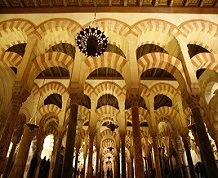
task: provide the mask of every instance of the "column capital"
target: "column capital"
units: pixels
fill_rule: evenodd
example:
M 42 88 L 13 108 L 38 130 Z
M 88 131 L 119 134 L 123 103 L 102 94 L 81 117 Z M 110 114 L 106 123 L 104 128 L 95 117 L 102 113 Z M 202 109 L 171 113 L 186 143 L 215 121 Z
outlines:
M 74 104 L 79 105 L 82 103 L 82 95 L 78 93 L 70 93 L 70 106 Z
M 183 98 L 186 102 L 190 108 L 190 109 L 199 108 L 200 108 L 200 96 L 198 95 L 189 94 L 185 94 L 184 93 Z

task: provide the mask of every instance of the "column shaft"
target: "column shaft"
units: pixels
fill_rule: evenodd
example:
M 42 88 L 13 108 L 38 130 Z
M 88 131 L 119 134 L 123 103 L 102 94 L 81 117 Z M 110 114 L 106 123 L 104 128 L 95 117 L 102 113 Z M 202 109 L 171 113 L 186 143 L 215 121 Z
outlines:
M 122 135 L 121 138 L 121 148 L 122 162 L 122 177 L 126 177 L 126 162 L 125 147 L 125 135 Z
M 192 111 L 194 121 L 197 135 L 199 141 L 199 145 L 201 153 L 202 153 L 203 159 L 206 169 L 208 178 L 211 178 L 218 177 L 218 170 L 216 165 L 215 158 L 213 152 L 206 130 L 201 113 L 200 109 L 200 105 L 199 100 L 200 102 L 200 97 L 197 95 L 189 95 L 189 96 L 186 100 L 188 104 Z
M 78 105 L 76 104 L 71 104 L 70 112 L 70 116 L 68 124 L 67 136 L 66 141 L 65 153 L 63 166 L 62 173 L 62 177 L 67 178 L 71 178 L 72 176 L 72 166 L 74 150 L 74 146 L 76 133 L 77 117 L 78 109 Z
M 25 126 L 24 132 L 19 148 L 18 153 L 16 157 L 15 162 L 13 166 L 12 170 L 9 176 L 9 178 L 23 178 L 24 172 L 25 172 L 25 168 L 28 156 L 29 150 L 33 136 L 34 136 L 34 132 L 29 129 L 29 127 Z
M 154 157 L 155 162 L 155 166 L 157 178 L 161 178 L 161 169 L 160 165 L 159 152 L 158 148 L 157 137 L 156 133 L 153 133 L 152 135 L 153 143 Z
M 189 167 L 189 171 L 192 178 L 196 177 L 195 176 L 194 169 L 194 167 L 192 159 L 189 145 L 188 140 L 188 135 L 182 135 L 182 139 L 184 146 L 185 150 L 188 163 Z
M 87 177 L 92 177 L 93 170 L 92 163 L 93 149 L 94 135 L 91 135 L 90 137 L 89 148 L 88 163 Z
M 142 150 L 141 141 L 140 124 L 139 118 L 138 107 L 132 107 L 132 118 L 133 136 L 133 140 L 134 152 L 135 170 L 135 174 L 136 178 L 144 178 L 144 173 L 143 169 L 142 169 L 144 165 L 143 166 Z
M 60 160 L 61 149 L 62 143 L 62 137 L 59 136 L 57 146 L 56 155 L 54 167 L 53 171 L 52 178 L 57 178 L 58 176 L 58 172 Z
M 22 98 L 22 94 L 20 94 L 21 96 L 15 94 L 15 95 L 12 96 L 11 111 L 10 109 L 9 115 L 7 119 L 4 131 L 2 134 L 0 142 L 0 174 L 3 173 L 7 152 L 9 148 L 10 143 L 14 129 L 16 122 L 18 118 L 19 111 L 22 105 L 22 102 L 25 100 Z

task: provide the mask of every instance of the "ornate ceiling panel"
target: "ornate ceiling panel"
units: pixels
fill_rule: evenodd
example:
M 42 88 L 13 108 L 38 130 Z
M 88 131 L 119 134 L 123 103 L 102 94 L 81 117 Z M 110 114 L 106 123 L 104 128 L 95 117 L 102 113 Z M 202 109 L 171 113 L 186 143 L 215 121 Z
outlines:
M 0 13 L 44 13 L 49 12 L 47 13 L 70 12 L 93 12 L 97 10 L 99 12 L 151 12 L 155 13 L 162 12 L 185 13 L 218 13 L 217 7 L 218 7 L 218 0 L 0 0 Z

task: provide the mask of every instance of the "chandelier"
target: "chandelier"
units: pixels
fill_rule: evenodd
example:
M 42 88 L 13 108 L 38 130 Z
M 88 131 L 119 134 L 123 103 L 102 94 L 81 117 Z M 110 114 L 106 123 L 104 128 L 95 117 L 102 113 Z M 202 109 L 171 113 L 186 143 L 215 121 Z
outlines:
M 103 32 L 96 27 L 97 28 L 93 27 L 90 26 L 84 29 L 83 27 L 82 30 L 81 29 L 80 33 L 77 33 L 76 42 L 76 44 L 81 52 L 83 52 L 88 58 L 88 56 L 95 57 L 102 55 L 107 49 L 107 45 L 108 41 L 107 38 Z
M 114 130 L 117 129 L 119 126 L 114 123 L 111 123 L 111 122 L 107 125 L 107 129 L 108 127 L 112 132 L 116 131 Z

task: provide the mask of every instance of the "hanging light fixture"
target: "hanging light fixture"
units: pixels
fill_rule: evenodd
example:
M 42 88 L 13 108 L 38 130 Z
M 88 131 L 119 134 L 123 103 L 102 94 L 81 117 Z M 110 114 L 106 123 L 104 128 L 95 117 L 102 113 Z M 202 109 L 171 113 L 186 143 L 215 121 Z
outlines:
M 82 30 L 78 33 L 77 34 L 76 40 L 76 44 L 81 52 L 85 54 L 88 58 L 88 56 L 95 57 L 102 55 L 107 49 L 108 38 L 105 36 L 104 32 L 103 32 L 96 27 L 94 26 L 92 27 L 93 22 L 95 22 L 96 16 L 96 12 L 95 15 L 94 21 L 86 28 L 82 28 Z
M 37 125 L 36 120 L 37 115 L 37 111 L 36 110 L 35 117 L 31 118 L 29 122 L 25 124 L 29 127 L 29 129 L 32 131 L 34 131 L 34 129 L 39 128 L 39 125 Z M 40 94 L 37 105 L 37 109 L 38 111 L 38 107 L 41 96 L 41 94 Z M 42 86 L 44 85 L 45 79 L 44 80 Z

